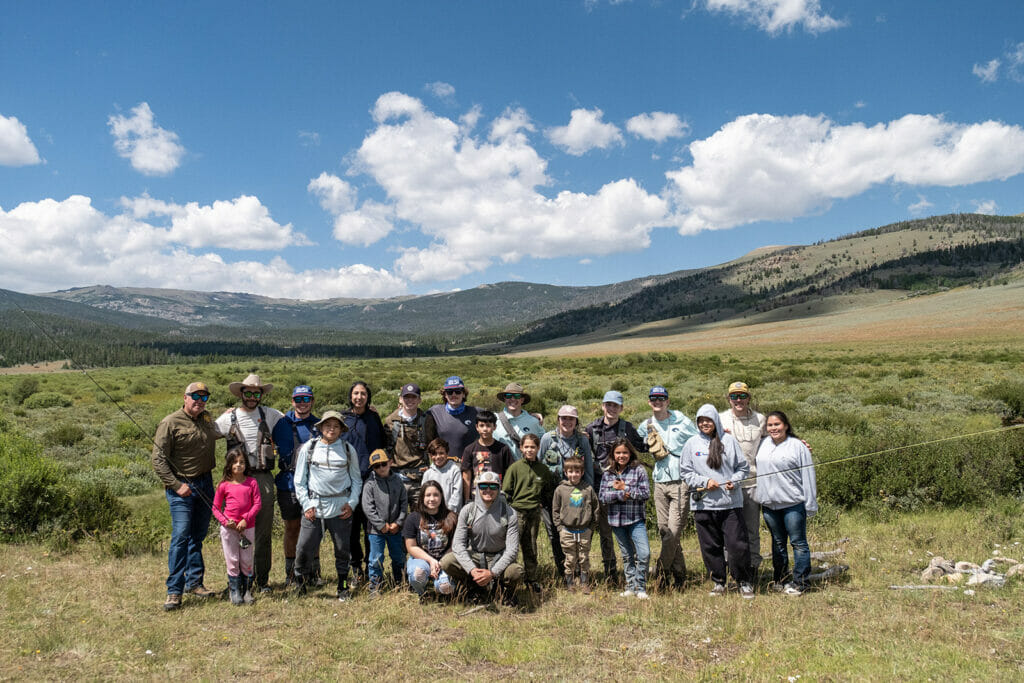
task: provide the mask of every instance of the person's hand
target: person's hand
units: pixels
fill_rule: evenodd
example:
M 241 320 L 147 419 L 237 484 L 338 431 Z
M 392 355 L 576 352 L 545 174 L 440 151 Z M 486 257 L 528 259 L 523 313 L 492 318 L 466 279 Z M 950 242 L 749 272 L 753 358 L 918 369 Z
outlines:
M 620 479 L 616 479 L 612 485 L 613 489 L 621 491 L 625 489 L 625 482 Z
M 310 508 L 304 511 L 304 516 L 307 520 L 311 521 L 315 521 L 316 517 L 316 512 L 315 508 Z
M 352 515 L 352 508 L 347 502 L 343 507 L 340 513 L 339 517 L 342 519 L 349 519 Z
M 714 490 L 718 489 L 720 485 L 717 481 L 713 479 L 709 479 L 705 487 L 706 490 Z
M 191 495 L 191 490 L 188 485 L 183 483 L 179 487 L 175 489 L 175 493 L 181 497 L 187 497 Z
M 429 561 L 430 569 L 430 579 L 437 579 L 439 575 L 441 570 L 439 562 L 435 559 L 431 558 Z
M 622 496 L 623 500 L 630 500 L 631 498 L 630 494 L 628 490 L 624 490 Z
M 808 451 L 812 453 L 813 455 L 813 449 L 808 442 L 802 439 L 801 438 L 801 442 L 807 447 Z
M 734 488 L 734 483 L 731 481 L 729 481 L 724 484 L 724 488 L 729 491 L 732 491 Z
M 239 532 L 243 532 L 246 528 L 246 523 L 244 519 L 242 519 L 237 522 L 236 521 L 235 527 Z
M 399 527 L 397 522 L 393 522 L 386 525 L 387 529 L 386 528 L 386 533 L 390 534 L 394 534 L 399 532 Z
M 490 570 L 481 568 L 474 568 L 471 572 L 471 577 L 476 584 L 481 587 L 484 587 L 490 584 L 493 579 L 493 575 Z

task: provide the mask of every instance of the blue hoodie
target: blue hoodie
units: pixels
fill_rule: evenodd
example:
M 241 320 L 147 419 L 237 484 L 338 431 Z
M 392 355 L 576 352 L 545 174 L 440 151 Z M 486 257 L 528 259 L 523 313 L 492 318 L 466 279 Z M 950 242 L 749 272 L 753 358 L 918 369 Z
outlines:
M 691 489 L 706 487 L 709 480 L 714 479 L 721 485 L 713 491 L 707 491 L 701 499 L 692 501 L 692 510 L 723 510 L 743 507 L 743 493 L 739 483 L 749 476 L 749 466 L 736 439 L 723 431 L 718 411 L 710 404 L 704 404 L 697 413 L 697 419 L 702 417 L 712 419 L 724 449 L 721 467 L 716 470 L 709 467 L 707 461 L 711 439 L 702 433 L 692 437 L 684 445 L 680 463 L 681 476 Z M 724 484 L 730 481 L 736 484 L 732 491 L 725 490 Z

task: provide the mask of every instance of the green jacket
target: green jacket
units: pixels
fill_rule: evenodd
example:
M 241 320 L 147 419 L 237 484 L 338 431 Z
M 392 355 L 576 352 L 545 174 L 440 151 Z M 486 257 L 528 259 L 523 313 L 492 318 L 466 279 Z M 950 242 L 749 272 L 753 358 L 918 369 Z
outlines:
M 182 485 L 180 478 L 192 479 L 211 472 L 215 465 L 215 443 L 221 434 L 208 412 L 204 411 L 194 420 L 182 408 L 163 419 L 157 427 L 151 459 L 154 470 L 166 488 L 176 489 Z
M 556 481 L 554 476 L 546 465 L 538 461 L 530 462 L 524 459 L 516 462 L 506 472 L 502 488 L 510 505 L 517 510 L 531 510 L 536 509 L 551 499 Z

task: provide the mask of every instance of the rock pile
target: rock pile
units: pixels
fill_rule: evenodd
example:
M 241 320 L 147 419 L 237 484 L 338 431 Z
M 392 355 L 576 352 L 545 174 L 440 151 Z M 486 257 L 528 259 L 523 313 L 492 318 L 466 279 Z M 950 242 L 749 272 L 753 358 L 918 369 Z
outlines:
M 1001 556 L 988 559 L 981 565 L 966 561 L 954 562 L 937 555 L 931 559 L 928 567 L 921 574 L 922 580 L 930 582 L 943 582 L 954 585 L 965 584 L 969 586 L 985 585 L 995 587 L 1002 587 L 1009 578 L 1016 576 L 1024 576 L 1024 565 L 1016 560 Z M 996 567 L 1009 566 L 1003 573 L 998 572 Z

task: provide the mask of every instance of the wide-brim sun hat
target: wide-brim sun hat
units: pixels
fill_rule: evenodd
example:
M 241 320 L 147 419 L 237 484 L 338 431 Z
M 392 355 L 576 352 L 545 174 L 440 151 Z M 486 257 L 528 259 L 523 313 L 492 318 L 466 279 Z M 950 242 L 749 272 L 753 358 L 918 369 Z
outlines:
M 258 390 L 264 394 L 268 393 L 273 389 L 274 385 L 270 383 L 263 383 L 259 375 L 255 374 L 250 374 L 241 382 L 234 382 L 229 385 L 229 392 L 241 399 L 243 390 Z
M 512 382 L 507 384 L 503 391 L 497 393 L 496 397 L 500 401 L 505 401 L 505 394 L 522 394 L 522 404 L 524 406 L 530 402 L 531 397 L 529 393 L 525 392 L 523 387 L 520 383 Z

